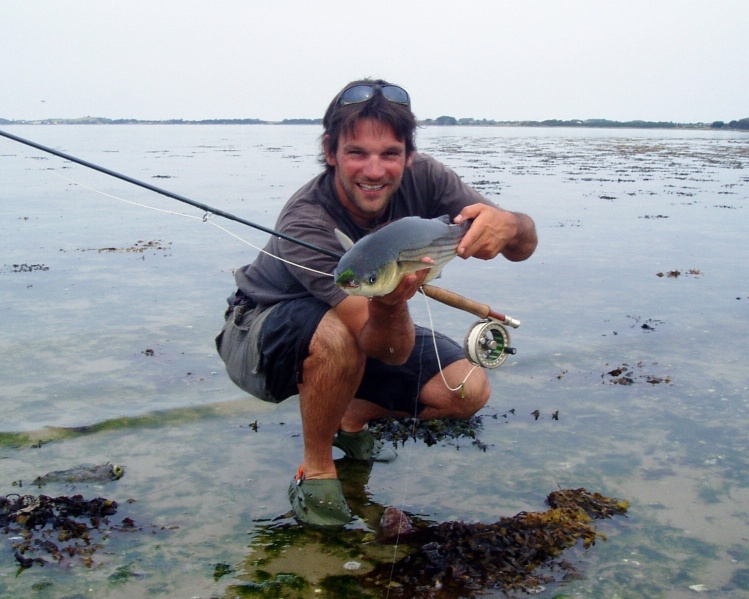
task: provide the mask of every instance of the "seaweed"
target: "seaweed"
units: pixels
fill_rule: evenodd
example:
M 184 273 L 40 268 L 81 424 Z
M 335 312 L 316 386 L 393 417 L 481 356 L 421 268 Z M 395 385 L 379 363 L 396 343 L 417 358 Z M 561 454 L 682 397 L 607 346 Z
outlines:
M 324 591 L 326 597 L 388 597 L 394 599 L 450 599 L 479 597 L 490 588 L 509 594 L 539 592 L 544 585 L 579 575 L 571 557 L 562 554 L 578 544 L 584 551 L 607 537 L 595 529 L 594 521 L 627 513 L 628 502 L 579 488 L 554 491 L 547 496 L 548 511 L 522 512 L 489 524 L 454 521 L 435 523 L 398 511 L 399 518 L 410 519 L 408 527 L 394 538 L 357 528 L 335 532 L 312 530 L 284 521 L 274 521 L 255 535 L 244 573 L 237 577 L 247 581 L 227 588 L 226 597 L 244 596 L 306 598 Z M 288 574 L 290 569 L 294 570 L 295 582 L 306 581 L 306 585 L 293 588 L 280 576 Z
M 437 524 L 414 534 L 419 549 L 394 563 L 379 566 L 363 580 L 367 586 L 388 587 L 390 596 L 411 598 L 474 597 L 487 588 L 500 589 L 507 593 L 537 591 L 541 585 L 578 574 L 573 564 L 561 558 L 563 551 L 580 543 L 586 550 L 605 536 L 597 532 L 591 521 L 627 513 L 628 502 L 580 489 L 554 491 L 546 498 L 550 509 L 544 512 L 523 512 L 489 524 L 454 521 Z
M 132 521 L 126 518 L 120 527 L 111 524 L 109 518 L 117 512 L 118 502 L 100 497 L 86 501 L 81 495 L 56 497 L 12 494 L 0 497 L 0 531 L 17 538 L 12 545 L 15 557 L 22 570 L 37 565 L 42 566 L 50 560 L 59 563 L 68 558 L 77 558 L 85 565 L 90 567 L 93 563 L 92 556 L 103 540 L 113 529 L 133 529 Z
M 423 441 L 428 447 L 446 440 L 453 440 L 464 438 L 473 440 L 473 444 L 482 449 L 486 447 L 479 440 L 477 435 L 483 428 L 482 415 L 475 415 L 467 419 L 442 419 L 422 420 L 418 418 L 396 418 L 392 417 L 376 420 L 370 423 L 370 429 L 377 438 L 383 441 L 392 442 L 394 446 L 403 445 L 410 439 Z

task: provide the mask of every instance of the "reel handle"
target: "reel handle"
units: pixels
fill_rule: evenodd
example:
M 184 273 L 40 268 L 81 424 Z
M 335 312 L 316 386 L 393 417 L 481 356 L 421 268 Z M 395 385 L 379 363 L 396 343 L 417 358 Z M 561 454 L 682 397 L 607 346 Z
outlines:
M 515 328 L 520 327 L 520 321 L 509 316 L 495 312 L 488 305 L 475 301 L 443 288 L 436 287 L 426 284 L 419 290 L 428 297 L 447 305 L 470 313 L 479 318 L 484 319 L 490 318 L 498 321 Z

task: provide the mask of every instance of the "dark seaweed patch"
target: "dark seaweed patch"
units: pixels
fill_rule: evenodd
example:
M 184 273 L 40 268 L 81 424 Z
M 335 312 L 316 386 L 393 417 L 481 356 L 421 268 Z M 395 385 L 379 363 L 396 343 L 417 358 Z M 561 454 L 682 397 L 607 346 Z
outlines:
M 57 563 L 76 558 L 89 568 L 93 563 L 93 554 L 112 531 L 134 528 L 132 521 L 126 518 L 122 525 L 113 525 L 109 518 L 117 512 L 117 502 L 101 497 L 86 501 L 81 495 L 56 497 L 12 494 L 7 496 L 0 496 L 0 531 L 19 539 L 11 543 L 18 565 L 23 569 L 38 565 L 43 565 L 50 560 Z
M 579 488 L 552 492 L 546 499 L 550 509 L 544 512 L 522 512 L 514 516 L 503 518 L 493 524 L 450 522 L 437 524 L 415 534 L 420 548 L 393 564 L 384 564 L 376 568 L 364 581 L 366 585 L 389 588 L 389 596 L 403 598 L 477 597 L 487 588 L 500 589 L 506 593 L 535 592 L 543 585 L 577 573 L 573 564 L 561 558 L 563 551 L 580 543 L 584 549 L 590 548 L 599 539 L 605 540 L 605 535 L 597 532 L 591 521 L 625 514 L 629 503 Z
M 617 367 L 602 374 L 603 379 L 611 384 L 627 385 L 631 385 L 635 383 L 637 379 L 642 380 L 653 385 L 663 383 L 670 384 L 672 381 L 669 375 L 661 376 L 646 372 L 642 372 L 648 365 L 643 362 L 638 362 L 636 365 L 632 366 L 625 363 Z
M 410 439 L 423 441 L 428 447 L 447 440 L 457 440 L 463 438 L 478 441 L 477 435 L 483 428 L 483 420 L 481 415 L 475 415 L 468 419 L 445 419 L 423 420 L 416 418 L 389 418 L 376 420 L 370 423 L 370 429 L 376 437 L 384 441 L 392 442 L 395 447 L 399 444 L 404 445 Z
M 1 272 L 24 273 L 35 272 L 39 271 L 44 272 L 49 271 L 49 267 L 43 264 L 30 264 L 24 263 L 20 264 L 4 265 Z

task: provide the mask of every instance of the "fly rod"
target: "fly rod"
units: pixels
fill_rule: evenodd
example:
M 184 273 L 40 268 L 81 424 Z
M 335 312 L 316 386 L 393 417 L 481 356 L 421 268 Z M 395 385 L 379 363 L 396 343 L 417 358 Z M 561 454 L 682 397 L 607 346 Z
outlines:
M 424 295 L 451 307 L 462 310 L 482 319 L 492 319 L 515 328 L 520 327 L 520 321 L 510 316 L 492 310 L 489 306 L 462 296 L 452 291 L 443 288 L 425 284 L 420 290 Z
M 80 165 L 165 196 L 200 209 L 208 213 L 252 227 L 268 234 L 273 235 L 336 259 L 340 259 L 341 255 L 326 249 L 252 222 L 232 214 L 186 197 L 117 172 L 54 149 L 0 130 L 0 135 L 7 138 Z
M 451 291 L 430 285 L 424 285 L 420 291 L 425 295 L 446 305 L 471 313 L 482 319 L 473 324 L 465 336 L 463 346 L 467 358 L 473 365 L 489 369 L 495 368 L 504 363 L 508 356 L 516 354 L 516 349 L 510 345 L 510 335 L 505 325 L 515 328 L 520 327 L 520 321 L 510 316 L 496 312 L 487 305 L 471 300 Z

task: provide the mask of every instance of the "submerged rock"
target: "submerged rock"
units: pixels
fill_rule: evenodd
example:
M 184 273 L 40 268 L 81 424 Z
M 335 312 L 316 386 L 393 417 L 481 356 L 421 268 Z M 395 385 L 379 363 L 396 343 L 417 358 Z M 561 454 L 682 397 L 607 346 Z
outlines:
M 37 478 L 33 481 L 33 485 L 42 486 L 49 483 L 105 483 L 120 479 L 124 474 L 124 466 L 108 463 L 101 465 L 82 465 L 71 469 L 51 472 Z
M 408 516 L 402 511 L 395 507 L 387 507 L 384 512 L 380 520 L 380 539 L 384 542 L 393 542 L 403 536 L 410 535 L 413 531 L 413 526 Z

